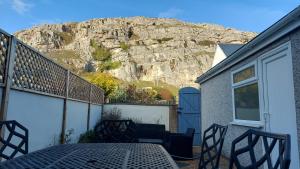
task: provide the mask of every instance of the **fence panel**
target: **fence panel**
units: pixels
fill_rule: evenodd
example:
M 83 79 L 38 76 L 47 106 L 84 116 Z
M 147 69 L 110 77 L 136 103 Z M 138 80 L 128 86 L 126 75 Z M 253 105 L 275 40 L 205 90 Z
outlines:
M 91 103 L 100 104 L 104 103 L 104 91 L 101 89 L 93 85 L 91 85 L 91 94 L 90 98 L 91 96 L 90 101 Z
M 72 73 L 70 73 L 69 76 L 69 91 L 68 96 L 73 99 L 81 100 L 89 102 L 90 88 L 90 83 L 89 83 L 83 79 Z
M 9 35 L 8 35 L 5 33 L 0 31 L 0 83 L 2 84 L 4 83 L 4 79 L 5 75 L 4 77 L 5 69 L 6 69 L 5 64 L 7 60 L 8 53 L 9 47 Z
M 67 70 L 55 63 L 50 60 L 21 42 L 17 40 L 16 52 L 16 56 L 13 74 L 12 83 L 12 87 L 22 89 L 27 89 L 40 92 L 61 96 L 65 96 L 65 88 L 66 74 Z

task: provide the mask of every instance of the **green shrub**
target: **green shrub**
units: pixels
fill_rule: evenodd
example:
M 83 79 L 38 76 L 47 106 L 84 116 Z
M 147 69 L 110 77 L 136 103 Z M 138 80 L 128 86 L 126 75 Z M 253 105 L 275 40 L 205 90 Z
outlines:
M 96 141 L 96 135 L 94 131 L 95 130 L 90 130 L 80 135 L 78 143 L 95 143 Z
M 120 85 L 120 81 L 116 78 L 110 75 L 111 74 L 101 73 L 88 73 L 90 74 L 86 74 L 82 75 L 84 78 L 97 86 L 103 89 L 105 93 L 105 96 L 108 97 L 116 90 L 117 90 L 118 86 Z
M 121 41 L 120 46 L 124 51 L 128 51 L 128 50 L 130 47 L 131 46 L 125 43 L 126 42 L 122 42 Z
M 174 98 L 174 97 L 170 90 L 169 90 L 165 88 L 160 88 L 162 89 L 159 89 L 157 97 L 162 100 L 173 100 Z
M 111 70 L 119 68 L 122 64 L 120 61 L 114 61 L 116 62 L 110 61 L 106 61 L 104 62 L 99 64 L 98 67 L 101 72 L 105 71 L 106 70 Z
M 120 120 L 121 118 L 121 110 L 116 107 L 113 107 L 112 109 L 107 112 L 103 112 L 102 117 L 101 115 L 101 120 Z
M 100 45 L 97 45 L 95 41 L 93 40 L 90 41 L 90 46 L 94 48 L 94 51 L 92 52 L 92 56 L 94 60 L 99 61 L 104 61 L 109 60 L 111 59 L 111 55 L 112 55 L 110 51 L 111 50 L 109 50 L 104 47 Z

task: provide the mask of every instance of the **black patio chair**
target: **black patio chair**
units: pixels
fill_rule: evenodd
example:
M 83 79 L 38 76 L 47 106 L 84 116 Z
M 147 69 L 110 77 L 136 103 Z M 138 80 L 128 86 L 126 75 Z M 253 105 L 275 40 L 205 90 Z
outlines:
M 135 123 L 131 120 L 104 120 L 100 122 L 100 123 L 96 125 L 94 129 L 98 143 L 99 142 L 118 143 L 124 143 L 137 142 L 136 135 L 136 127 Z
M 0 121 L 0 131 L 5 132 L 4 136 L 1 136 L 0 139 L 1 146 L 0 151 L 0 157 L 9 160 L 13 158 L 19 153 L 23 154 L 27 154 L 28 152 L 28 130 L 23 126 L 14 120 L 11 121 Z
M 188 128 L 185 133 L 169 133 L 167 137 L 168 137 L 167 140 L 168 140 L 165 144 L 165 146 L 168 151 L 174 159 L 181 159 L 183 160 L 188 159 L 193 157 L 193 142 L 195 130 L 194 128 Z
M 266 164 L 268 167 L 268 169 L 288 169 L 291 161 L 290 156 L 290 135 L 286 134 L 277 134 L 254 130 L 250 129 L 240 136 L 233 141 L 232 144 L 230 162 L 229 169 L 233 169 L 234 165 L 238 169 L 257 169 L 265 166 Z M 254 147 L 258 144 L 260 139 L 263 146 L 264 150 L 262 155 L 261 153 L 259 158 L 255 153 Z M 246 153 L 250 155 L 249 164 L 244 164 L 245 162 L 240 161 L 239 156 Z M 236 145 L 240 143 L 240 142 L 247 143 L 245 146 L 237 148 Z M 272 161 L 272 157 L 276 159 L 276 161 Z M 274 152 L 278 150 L 277 154 Z
M 217 125 L 219 124 L 212 124 L 209 128 L 204 131 L 204 132 L 201 149 L 200 159 L 198 168 L 201 169 L 218 169 L 219 167 L 219 163 L 222 149 L 224 140 L 227 130 L 227 126 Z

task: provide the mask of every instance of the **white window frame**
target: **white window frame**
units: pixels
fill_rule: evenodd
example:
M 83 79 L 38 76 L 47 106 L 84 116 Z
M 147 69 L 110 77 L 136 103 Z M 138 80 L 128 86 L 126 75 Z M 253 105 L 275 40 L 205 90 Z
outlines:
M 231 72 L 232 99 L 233 116 L 233 120 L 231 123 L 231 124 L 236 125 L 240 125 L 244 126 L 255 127 L 259 128 L 263 126 L 263 125 L 260 100 L 260 86 L 259 82 L 258 73 L 257 60 L 252 62 L 251 62 Z M 260 119 L 259 121 L 249 120 L 244 120 L 236 119 L 235 102 L 234 93 L 234 89 L 245 86 L 250 85 L 255 83 L 257 83 L 258 87 L 259 107 L 259 115 Z M 247 68 L 252 67 L 250 66 L 254 66 L 254 70 L 255 72 L 254 77 L 235 83 L 234 82 L 234 74 L 235 74 Z

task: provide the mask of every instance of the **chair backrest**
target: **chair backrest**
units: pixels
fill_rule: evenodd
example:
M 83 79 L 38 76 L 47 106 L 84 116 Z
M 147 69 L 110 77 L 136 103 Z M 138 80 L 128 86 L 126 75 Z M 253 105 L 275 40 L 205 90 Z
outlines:
M 131 120 L 103 120 L 95 126 L 94 130 L 96 134 L 97 139 L 101 142 L 120 143 L 125 143 L 136 142 L 136 127 L 135 123 Z
M 185 135 L 190 137 L 194 137 L 195 129 L 193 128 L 187 128 Z
M 165 125 L 157 124 L 146 124 L 138 123 L 137 126 L 137 136 L 138 138 L 153 139 L 164 139 L 165 137 L 166 132 L 165 129 Z
M 1 148 L 0 149 L 0 157 L 5 159 L 8 160 L 13 158 L 19 153 L 23 154 L 27 154 L 28 152 L 28 130 L 23 126 L 13 119 L 12 121 L 0 121 L 0 130 L 5 133 L 4 135 L 0 137 Z
M 229 169 L 233 169 L 234 165 L 238 169 L 246 169 L 250 168 L 253 169 L 257 169 L 266 166 L 270 169 L 288 169 L 290 164 L 290 136 L 287 134 L 278 134 L 259 131 L 254 130 L 250 129 L 240 136 L 233 141 L 231 151 L 230 164 Z M 264 149 L 263 152 L 259 156 L 255 152 L 255 147 L 259 142 L 260 139 Z M 241 161 L 239 157 L 245 153 L 251 157 L 245 165 L 245 160 Z M 237 149 L 237 144 L 241 146 Z M 243 143 L 245 144 L 238 144 Z
M 203 139 L 201 148 L 201 152 L 199 164 L 198 168 L 201 169 L 214 169 L 218 168 L 219 164 L 220 157 L 224 140 L 227 130 L 227 126 L 224 126 L 216 124 L 212 124 L 209 128 L 204 131 Z

